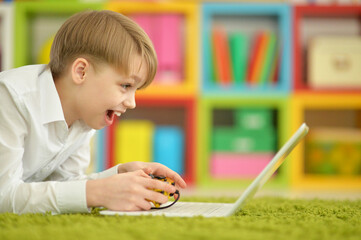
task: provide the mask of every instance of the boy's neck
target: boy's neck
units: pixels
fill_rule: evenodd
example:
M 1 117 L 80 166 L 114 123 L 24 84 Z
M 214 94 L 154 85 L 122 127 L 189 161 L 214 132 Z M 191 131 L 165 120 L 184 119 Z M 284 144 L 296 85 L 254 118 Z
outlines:
M 74 94 L 72 94 L 73 90 L 72 86 L 71 85 L 71 78 L 70 80 L 68 76 L 61 76 L 59 77 L 54 79 L 54 82 L 60 99 L 63 112 L 65 120 L 68 126 L 69 129 L 73 123 L 77 120 L 76 115 L 73 113 L 76 113 L 76 107 L 75 103 L 73 99 Z

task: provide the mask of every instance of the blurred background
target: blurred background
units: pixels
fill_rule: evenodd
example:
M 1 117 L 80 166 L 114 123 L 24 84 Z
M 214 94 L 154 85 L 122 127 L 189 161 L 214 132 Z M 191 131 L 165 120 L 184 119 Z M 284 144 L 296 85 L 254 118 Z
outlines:
M 143 28 L 153 41 L 159 60 L 159 67 L 155 80 L 148 89 L 140 91 L 136 96 L 137 108 L 128 112 L 108 128 L 98 131 L 92 142 L 92 163 L 88 171 L 96 173 L 116 164 L 131 161 L 152 161 L 162 163 L 181 174 L 189 185 L 186 194 L 229 194 L 237 196 L 263 168 L 271 159 L 277 150 L 304 121 L 309 125 L 310 131 L 307 137 L 292 153 L 281 167 L 266 185 L 262 193 L 296 197 L 311 196 L 352 197 L 361 198 L 361 0 L 265 1 L 203 1 L 199 0 L 159 1 L 43 1 L 0 1 L 0 71 L 29 64 L 48 64 L 51 44 L 56 32 L 64 21 L 74 13 L 88 9 L 109 9 L 129 16 Z

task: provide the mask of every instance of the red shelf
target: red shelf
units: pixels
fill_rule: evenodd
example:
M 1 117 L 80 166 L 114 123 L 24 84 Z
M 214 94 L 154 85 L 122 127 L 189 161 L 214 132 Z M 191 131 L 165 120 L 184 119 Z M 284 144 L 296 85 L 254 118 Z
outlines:
M 179 107 L 184 108 L 184 117 L 185 145 L 185 174 L 182 176 L 188 184 L 193 184 L 195 180 L 195 141 L 196 138 L 195 133 L 195 126 L 196 122 L 195 115 L 195 99 L 191 98 L 167 98 L 145 97 L 137 97 L 136 101 L 137 103 L 137 107 Z M 114 141 L 115 137 L 114 135 L 116 122 L 110 126 L 106 130 L 106 138 L 107 143 L 106 160 L 106 168 L 114 166 Z
M 294 40 L 293 49 L 294 55 L 293 53 L 294 85 L 294 90 L 298 92 L 303 92 L 316 91 L 319 93 L 341 93 L 339 92 L 348 93 L 360 93 L 361 89 L 329 89 L 315 90 L 309 87 L 306 82 L 306 77 L 304 73 L 305 66 L 304 65 L 306 62 L 303 50 L 301 41 L 302 37 L 301 26 L 302 19 L 309 17 L 336 17 L 354 17 L 359 19 L 360 23 L 360 30 L 359 35 L 361 31 L 361 6 L 349 6 L 331 5 L 326 6 L 294 6 L 293 23 L 293 34 Z

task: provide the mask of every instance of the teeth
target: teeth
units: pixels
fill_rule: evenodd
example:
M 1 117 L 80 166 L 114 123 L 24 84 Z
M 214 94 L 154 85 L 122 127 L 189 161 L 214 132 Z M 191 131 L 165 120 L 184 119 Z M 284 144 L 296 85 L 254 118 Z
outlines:
M 119 117 L 121 114 L 120 112 L 115 112 L 113 113 Z

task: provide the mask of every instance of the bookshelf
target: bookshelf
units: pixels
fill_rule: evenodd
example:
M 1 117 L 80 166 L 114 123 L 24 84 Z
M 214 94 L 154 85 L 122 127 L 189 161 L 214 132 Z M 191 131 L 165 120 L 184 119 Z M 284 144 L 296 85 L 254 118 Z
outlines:
M 212 142 L 214 141 L 216 125 L 222 125 L 228 127 L 235 125 L 234 121 L 229 122 L 229 119 L 234 117 L 236 109 L 266 109 L 272 111 L 271 124 L 275 130 L 276 140 L 274 150 L 280 147 L 286 141 L 290 134 L 289 129 L 289 106 L 287 96 L 266 96 L 261 95 L 249 97 L 230 97 L 226 98 L 218 96 L 210 97 L 205 97 L 200 100 L 198 111 L 199 115 L 198 122 L 198 146 L 203 146 L 198 149 L 198 160 L 197 171 L 198 181 L 202 186 L 209 187 L 232 187 L 239 186 L 243 187 L 250 183 L 253 178 L 243 178 L 242 176 L 228 177 L 227 176 L 218 178 L 211 174 L 211 156 L 214 152 L 212 149 Z M 276 175 L 267 186 L 276 187 L 287 186 L 289 169 L 289 162 L 285 162 Z M 259 142 L 263 140 L 258 138 Z M 226 114 L 227 118 L 223 118 Z
M 308 120 L 311 133 L 321 127 L 325 127 L 329 130 L 341 128 L 350 128 L 354 131 L 360 131 L 360 126 L 361 96 L 358 94 L 331 94 L 303 93 L 292 96 L 292 114 L 293 118 L 292 125 L 293 130 L 297 129 L 297 126 L 305 120 Z M 310 138 L 306 138 L 306 140 L 301 143 L 299 147 L 294 150 L 294 155 L 292 167 L 292 185 L 298 189 L 321 189 L 325 190 L 327 189 L 340 190 L 361 189 L 361 173 L 355 174 L 321 173 L 317 174 L 308 172 L 305 168 L 305 145 Z M 341 141 L 351 137 L 349 135 L 337 136 Z M 324 117 L 312 118 L 315 112 Z M 361 161 L 359 157 L 357 161 Z
M 195 131 L 196 127 L 195 116 L 196 96 L 198 89 L 198 83 L 197 83 L 199 64 L 197 50 L 199 48 L 197 39 L 199 26 L 198 13 L 198 5 L 191 3 L 167 2 L 148 3 L 130 2 L 111 2 L 106 4 L 105 8 L 110 10 L 119 12 L 130 17 L 144 27 L 145 31 L 149 31 L 148 25 L 150 20 L 154 23 L 159 23 L 155 29 L 150 29 L 153 33 L 148 33 L 159 53 L 158 59 L 160 65 L 159 72 L 160 76 L 163 72 L 162 64 L 179 62 L 181 66 L 178 79 L 171 77 L 162 79 L 162 81 L 155 79 L 151 86 L 144 90 L 138 92 L 136 97 L 137 107 L 136 111 L 129 112 L 123 119 L 109 127 L 105 131 L 105 137 L 107 142 L 106 155 L 109 163 L 108 167 L 115 164 L 115 146 L 117 146 L 117 139 L 115 136 L 117 126 L 123 120 L 146 119 L 151 121 L 155 126 L 155 128 L 167 126 L 176 127 L 182 130 L 184 138 L 183 166 L 184 170 L 183 175 L 184 179 L 190 184 L 194 183 L 195 177 L 195 165 L 196 161 L 195 154 L 196 149 L 195 144 Z M 174 20 L 175 15 L 181 23 L 177 25 L 181 34 L 176 34 L 181 39 L 175 39 L 184 50 L 174 61 L 165 59 L 168 55 L 173 54 L 172 49 L 165 50 L 157 48 L 156 42 L 161 40 L 161 26 L 166 27 L 171 23 L 164 23 L 166 18 L 170 21 Z M 167 51 L 163 55 L 162 51 Z M 146 20 L 142 19 L 146 16 Z
M 119 12 L 126 15 L 131 16 L 135 14 L 146 14 L 152 16 L 167 14 L 179 15 L 182 19 L 181 32 L 181 41 L 184 52 L 180 57 L 179 61 L 182 63 L 181 79 L 175 83 L 172 83 L 174 79 L 166 79 L 159 83 L 155 82 L 144 91 L 138 94 L 142 96 L 157 96 L 172 97 L 176 96 L 183 97 L 191 97 L 195 95 L 198 90 L 198 80 L 197 82 L 199 67 L 198 54 L 199 44 L 197 40 L 200 28 L 199 23 L 198 5 L 193 3 L 169 2 L 111 2 L 106 5 L 107 9 Z
M 361 87 L 351 88 L 338 87 L 337 89 L 326 88 L 316 89 L 311 87 L 308 77 L 309 68 L 308 61 L 308 50 L 310 43 L 315 37 L 330 36 L 356 36 L 360 37 L 360 29 L 361 25 L 359 20 L 361 16 L 361 6 L 339 6 L 335 5 L 317 6 L 304 6 L 294 6 L 293 23 L 293 34 L 294 38 L 293 51 L 294 87 L 295 91 L 316 91 L 322 93 L 332 92 L 336 93 L 345 92 L 361 92 Z
M 12 54 L 13 46 L 13 20 L 12 22 L 13 16 L 13 6 L 9 3 L 0 2 L 0 30 L 1 34 L 0 45 L 0 59 L 1 57 L 0 66 L 0 71 L 11 69 L 13 65 L 13 52 Z
M 56 32 L 65 20 L 72 15 L 80 11 L 91 9 L 99 10 L 104 8 L 101 3 L 59 2 L 18 2 L 10 4 L 14 7 L 14 47 L 13 51 L 14 61 L 14 67 L 18 67 L 31 64 L 40 64 L 39 60 L 38 53 L 41 52 L 43 47 Z M 87 171 L 90 172 L 98 171 L 103 169 L 103 165 L 101 162 L 104 155 L 104 149 L 102 143 L 102 139 L 104 136 L 104 130 L 102 130 L 97 132 L 91 143 L 91 154 L 92 158 L 91 165 Z M 46 49 L 50 53 L 50 49 Z
M 1 34 L 2 56 L 2 69 L 37 63 L 37 54 L 66 18 L 79 11 L 87 9 L 109 9 L 132 17 L 139 14 L 145 14 L 149 16 L 172 15 L 180 16 L 181 32 L 179 42 L 184 50 L 180 57 L 180 78 L 175 80 L 171 77 L 160 82 L 155 82 L 147 89 L 136 94 L 137 109 L 126 113 L 123 120 L 145 119 L 152 120 L 156 126 L 172 125 L 182 129 L 184 136 L 184 177 L 189 184 L 204 187 L 234 187 L 245 186 L 251 181 L 244 177 L 215 177 L 212 167 L 213 144 L 217 128 L 223 124 L 230 127 L 239 109 L 262 109 L 271 112 L 272 126 L 275 131 L 276 147 L 280 147 L 304 120 L 310 125 L 310 132 L 321 125 L 334 129 L 341 127 L 360 129 L 361 115 L 360 96 L 361 88 L 314 88 L 310 83 L 309 74 L 308 47 L 313 38 L 331 35 L 344 36 L 360 36 L 360 27 L 361 6 L 330 6 L 306 5 L 301 6 L 282 3 L 199 1 L 162 1 L 148 2 L 126 1 L 106 1 L 97 3 L 42 1 L 40 2 L 22 2 L 0 3 L 1 32 L 9 32 L 14 34 Z M 244 78 L 244 83 L 232 81 L 227 84 L 220 84 L 214 76 L 212 54 L 212 34 L 215 26 L 221 26 L 227 37 L 235 33 L 245 35 L 251 50 L 256 35 L 260 32 L 275 34 L 280 60 L 275 60 L 278 70 L 275 78 L 263 84 L 247 84 L 250 79 Z M 303 141 L 293 152 L 268 185 L 273 187 L 311 189 L 341 189 L 360 190 L 360 175 L 349 176 L 333 174 L 315 174 L 305 171 L 306 165 L 307 141 Z M 115 130 L 122 117 L 115 125 L 97 132 L 94 144 L 93 155 L 97 160 L 92 169 L 99 171 L 114 164 Z M 154 116 L 154 112 L 159 112 L 159 116 Z M 105 157 L 106 161 L 97 161 Z M 347 115 L 348 122 L 343 119 Z
M 115 157 L 115 149 L 118 140 L 115 135 L 117 126 L 121 121 L 134 120 L 147 120 L 152 122 L 155 126 L 155 128 L 165 126 L 170 126 L 180 128 L 184 135 L 184 156 L 183 162 L 184 166 L 183 178 L 190 184 L 194 183 L 195 177 L 195 165 L 196 161 L 195 156 L 195 147 L 196 111 L 196 104 L 194 98 L 176 98 L 166 100 L 161 97 L 143 97 L 137 99 L 137 110 L 130 111 L 114 124 L 105 129 L 106 143 L 106 151 L 107 167 L 113 166 L 116 162 Z M 136 148 L 137 143 L 134 143 L 134 147 Z
M 202 82 L 202 93 L 222 95 L 227 94 L 235 95 L 244 94 L 286 94 L 290 91 L 291 85 L 290 77 L 291 77 L 290 55 L 291 43 L 290 30 L 291 14 L 290 7 L 285 4 L 260 4 L 238 3 L 205 3 L 202 7 L 202 20 L 203 24 L 202 31 L 202 59 L 203 63 Z M 214 44 L 216 38 L 212 36 L 215 27 L 221 28 L 225 33 L 226 37 L 236 33 L 242 34 L 248 41 L 249 45 L 244 49 L 250 49 L 246 61 L 242 67 L 246 67 L 246 71 L 251 71 L 252 67 L 250 66 L 252 62 L 251 58 L 254 39 L 258 32 L 266 32 L 274 35 L 277 42 L 277 47 L 276 51 L 278 59 L 272 61 L 276 66 L 278 73 L 274 83 L 269 78 L 263 83 L 249 84 L 249 78 L 246 73 L 242 83 L 237 83 L 232 78 L 228 84 L 222 84 L 212 71 L 221 71 L 216 68 L 217 64 L 213 62 L 214 54 L 218 51 L 213 49 L 222 44 Z M 262 67 L 259 67 L 254 70 L 262 71 Z M 230 69 L 230 65 L 223 68 Z
M 224 149 L 222 141 L 236 146 L 237 142 L 246 143 L 251 139 L 246 137 L 257 133 L 249 131 L 235 129 L 235 119 L 238 111 L 248 110 L 253 111 L 266 111 L 266 115 L 271 114 L 271 129 L 262 129 L 267 131 L 275 130 L 269 139 L 276 139 L 269 156 L 285 142 L 289 135 L 289 106 L 287 101 L 291 88 L 291 74 L 290 57 L 291 41 L 290 30 L 291 8 L 285 4 L 229 3 L 204 3 L 202 7 L 202 61 L 203 65 L 202 76 L 202 91 L 198 111 L 198 156 L 197 175 L 200 185 L 206 187 L 232 187 L 239 186 L 243 187 L 250 183 L 253 176 L 248 176 L 259 172 L 263 161 L 267 161 L 263 154 L 267 154 L 268 148 L 249 154 L 248 149 Z M 250 49 L 245 56 L 246 60 L 241 63 L 244 73 L 242 81 L 236 80 L 235 73 L 229 82 L 221 81 L 221 74 L 214 73 L 222 68 L 213 60 L 215 53 L 217 56 L 217 28 L 224 32 L 223 36 L 229 41 L 228 50 L 232 53 L 232 36 L 239 35 L 246 39 L 247 47 L 243 50 Z M 274 79 L 267 78 L 266 81 L 257 79 L 255 84 L 250 82 L 249 75 L 252 56 L 252 49 L 256 47 L 254 43 L 258 35 L 263 32 L 275 36 L 278 56 L 280 60 L 274 59 L 273 62 L 278 62 L 278 76 Z M 267 186 L 274 188 L 288 186 L 288 173 L 289 163 L 286 162 L 279 170 Z M 224 55 L 232 62 L 225 68 L 233 70 L 236 62 L 231 53 L 230 56 Z M 230 132 L 239 131 L 239 139 Z M 238 172 L 233 169 L 247 169 L 243 172 Z M 262 142 L 262 138 L 258 137 L 256 142 Z M 221 172 L 216 170 L 223 165 Z M 255 158 L 254 162 L 248 160 Z
M 361 161 L 361 156 L 358 156 L 358 142 L 353 135 L 359 135 L 360 127 L 360 92 L 361 88 L 356 85 L 352 87 L 341 84 L 337 87 L 327 86 L 320 87 L 312 82 L 311 75 L 312 68 L 321 69 L 325 66 L 312 65 L 312 44 L 322 38 L 326 39 L 330 37 L 345 38 L 355 38 L 360 37 L 360 22 L 361 10 L 360 6 L 341 6 L 337 5 L 313 6 L 294 6 L 293 25 L 294 47 L 293 51 L 294 87 L 294 93 L 292 97 L 292 129 L 294 130 L 299 123 L 306 121 L 310 127 L 310 134 L 299 148 L 295 149 L 293 162 L 291 184 L 296 189 L 351 190 L 360 189 L 361 174 L 359 173 L 357 164 Z M 331 61 L 332 54 L 336 52 L 341 55 L 345 53 L 349 56 L 358 49 L 346 49 L 351 44 L 343 44 L 342 48 L 335 44 L 336 51 L 330 46 L 326 60 Z M 344 156 L 344 166 L 354 164 L 354 171 L 346 171 L 340 168 L 340 154 Z M 338 75 L 340 83 L 349 81 L 346 69 L 340 74 L 336 72 L 332 75 Z M 351 64 L 359 64 L 359 60 L 357 60 Z M 348 162 L 352 157 L 356 158 L 352 162 Z M 351 151 L 357 153 L 349 156 Z M 320 138 L 320 131 L 324 137 Z M 335 139 L 333 135 L 340 135 Z M 324 136 L 329 136 L 326 140 Z M 348 149 L 345 149 L 346 144 Z
M 37 63 L 37 55 L 43 45 L 48 41 L 51 36 L 55 35 L 58 29 L 66 19 L 77 12 L 89 9 L 93 9 L 98 10 L 103 8 L 103 5 L 98 3 L 62 2 L 15 2 L 15 31 L 14 40 L 15 44 L 14 55 L 14 65 L 17 67 L 29 64 L 33 64 Z

